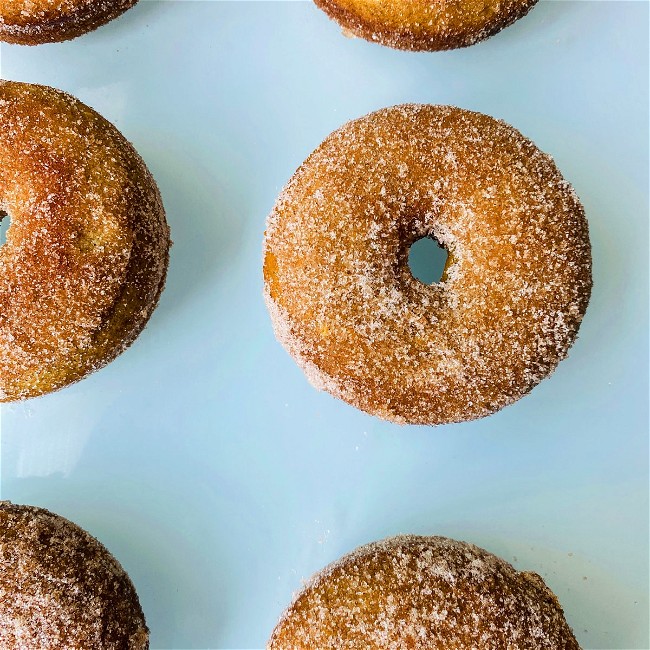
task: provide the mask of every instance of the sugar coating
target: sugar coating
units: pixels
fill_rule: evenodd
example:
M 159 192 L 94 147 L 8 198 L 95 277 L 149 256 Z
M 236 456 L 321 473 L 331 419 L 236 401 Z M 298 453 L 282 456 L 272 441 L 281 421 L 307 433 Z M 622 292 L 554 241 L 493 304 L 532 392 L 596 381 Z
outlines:
M 267 645 L 267 650 L 361 650 L 549 650 L 579 650 L 579 646 L 564 618 L 563 612 L 556 598 L 537 574 L 517 571 L 507 562 L 471 544 L 440 537 L 399 536 L 360 547 L 315 575 L 295 597 L 293 602 L 283 614 Z
M 40 508 L 14 505 L 6 501 L 0 501 L 0 647 L 9 650 L 149 650 L 148 632 L 136 592 L 128 576 L 114 557 L 94 538 L 70 521 Z
M 398 423 L 442 424 L 483 417 L 522 397 L 551 372 L 568 353 L 586 309 L 591 291 L 591 255 L 587 224 L 581 204 L 549 156 L 507 124 L 484 115 L 448 106 L 403 105 L 378 111 L 347 124 L 329 136 L 301 166 L 280 195 L 268 219 L 264 247 L 265 296 L 277 338 L 301 366 L 313 384 L 367 412 Z M 442 282 L 427 286 L 410 275 L 407 254 L 412 243 L 425 236 L 433 237 L 450 252 Z
M 0 41 L 29 45 L 33 45 L 50 42 L 58 42 L 70 39 L 93 30 L 115 18 L 136 4 L 137 0 L 3 0 L 0 4 Z
M 341 25 L 345 35 L 356 35 L 369 41 L 404 50 L 423 50 L 427 51 L 444 50 L 468 46 L 491 36 L 528 13 L 538 0 L 410 0 L 406 2 L 402 0 L 315 0 L 315 4 Z
M 11 219 L 4 246 L 0 247 L 0 402 L 21 399 L 52 391 L 77 380 L 111 360 L 133 341 L 152 313 L 164 285 L 170 244 L 169 231 L 158 189 L 140 157 L 117 130 L 93 110 L 61 91 L 41 86 L 2 81 L 0 91 L 0 211 Z

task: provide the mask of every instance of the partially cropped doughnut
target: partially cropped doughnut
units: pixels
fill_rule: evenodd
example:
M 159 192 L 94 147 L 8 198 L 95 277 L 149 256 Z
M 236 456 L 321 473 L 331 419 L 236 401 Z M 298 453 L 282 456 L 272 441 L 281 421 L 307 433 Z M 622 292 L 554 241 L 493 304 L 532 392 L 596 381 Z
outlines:
M 136 4 L 137 0 L 3 0 L 0 4 L 0 41 L 25 45 L 35 45 L 44 43 L 65 41 L 89 32 L 114 19 Z
M 135 588 L 123 568 L 102 544 L 76 525 L 64 518 L 43 509 L 0 501 L 0 647 L 4 650 L 149 650 L 149 634 Z
M 42 86 L 4 81 L 0 82 L 0 218 L 10 218 L 5 242 L 0 248 L 0 401 L 18 400 L 47 393 L 78 380 L 113 359 L 132 342 L 145 325 L 157 303 L 165 282 L 170 242 L 163 206 L 156 184 L 139 155 L 115 127 L 90 108 L 64 92 Z
M 411 0 L 407 2 L 403 0 L 315 0 L 315 4 L 341 25 L 346 33 L 401 50 L 434 51 L 465 47 L 488 38 L 527 14 L 538 0 Z
M 348 123 L 325 139 L 300 167 L 280 195 L 268 219 L 264 247 L 265 296 L 277 338 L 300 365 L 314 385 L 371 414 L 400 423 L 439 424 L 469 420 L 490 414 L 524 396 L 566 357 L 587 307 L 592 283 L 590 244 L 584 210 L 570 185 L 562 177 L 552 159 L 512 127 L 485 115 L 447 106 L 407 105 L 384 109 Z M 435 238 L 449 253 L 442 281 L 427 286 L 412 276 L 408 263 L 409 246 L 423 237 Z
M 517 571 L 505 561 L 471 544 L 440 537 L 399 536 L 361 547 L 316 574 L 296 596 L 293 602 L 283 614 L 267 645 L 267 650 L 580 650 L 556 597 L 538 574 Z

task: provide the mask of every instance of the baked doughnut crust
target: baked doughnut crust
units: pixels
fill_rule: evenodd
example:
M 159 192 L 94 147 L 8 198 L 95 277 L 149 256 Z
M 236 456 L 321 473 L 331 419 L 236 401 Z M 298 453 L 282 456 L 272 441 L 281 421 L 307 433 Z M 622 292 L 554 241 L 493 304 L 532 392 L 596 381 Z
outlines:
M 117 560 L 94 538 L 70 521 L 43 509 L 0 501 L 0 647 L 4 650 L 148 650 L 149 637 L 143 613 L 133 584 Z
M 549 157 L 508 124 L 481 114 L 447 106 L 403 105 L 378 111 L 347 124 L 329 136 L 301 166 L 280 195 L 268 219 L 264 247 L 265 295 L 277 338 L 300 365 L 314 385 L 371 414 L 399 423 L 439 424 L 464 421 L 486 416 L 522 397 L 553 370 L 571 347 L 588 303 L 591 287 L 591 258 L 588 228 L 581 203 Z M 431 236 L 449 251 L 446 273 L 438 284 L 426 285 L 415 279 L 408 268 L 408 250 L 416 240 Z
M 517 571 L 508 563 L 474 545 L 440 537 L 399 536 L 362 547 L 329 566 L 311 579 L 283 614 L 268 643 L 267 650 L 577 650 L 579 646 L 564 618 L 559 602 L 538 574 Z
M 91 31 L 114 19 L 136 4 L 138 0 L 3 0 L 0 4 L 0 41 L 25 45 L 34 45 L 51 42 L 59 42 L 71 39 Z
M 0 87 L 0 211 L 11 219 L 4 246 L 0 247 L 0 401 L 18 400 L 50 392 L 78 380 L 113 359 L 132 342 L 145 325 L 155 307 L 165 282 L 170 241 L 160 194 L 142 159 L 116 128 L 90 108 L 67 94 L 48 87 L 2 81 Z
M 341 25 L 347 33 L 394 48 L 406 50 L 427 51 L 445 50 L 469 46 L 493 35 L 527 14 L 538 0 L 315 0 L 315 4 Z

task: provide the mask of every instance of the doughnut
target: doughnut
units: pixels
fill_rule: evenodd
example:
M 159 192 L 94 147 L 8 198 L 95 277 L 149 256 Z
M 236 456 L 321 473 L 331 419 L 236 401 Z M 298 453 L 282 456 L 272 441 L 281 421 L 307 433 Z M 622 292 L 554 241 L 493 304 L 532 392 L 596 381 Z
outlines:
M 0 501 L 0 647 L 4 650 L 149 650 L 149 634 L 135 588 L 123 568 L 102 544 L 75 524 L 62 517 L 43 509 Z
M 264 293 L 277 338 L 300 365 L 313 385 L 372 415 L 398 423 L 437 424 L 466 421 L 486 416 L 522 397 L 554 370 L 573 342 L 586 309 L 591 289 L 591 257 L 587 223 L 579 199 L 549 157 L 512 127 L 489 116 L 449 106 L 405 105 L 384 109 L 348 123 L 327 137 L 299 168 L 279 196 L 268 219 L 264 242 Z M 426 285 L 413 277 L 407 264 L 410 245 L 425 237 L 433 238 L 448 251 L 446 269 L 439 283 Z
M 67 94 L 53 88 L 14 82 L 0 81 L 0 218 L 10 218 L 5 242 L 0 248 L 0 401 L 12 401 L 37 396 L 68 385 L 107 363 L 125 349 L 144 327 L 156 305 L 165 281 L 170 240 L 160 195 L 154 181 L 141 158 L 117 129 L 89 107 Z
M 538 574 L 517 571 L 507 562 L 474 545 L 441 537 L 398 536 L 361 547 L 330 565 L 314 576 L 296 596 L 293 602 L 283 614 L 268 643 L 267 650 L 361 650 L 580 650 L 557 599 Z
M 407 3 L 402 0 L 315 0 L 315 4 L 331 18 L 340 24 L 346 34 L 398 49 L 420 51 L 436 51 L 465 47 L 488 38 L 527 14 L 538 0 L 411 0 Z
M 51 42 L 59 42 L 71 39 L 94 30 L 117 17 L 136 4 L 137 0 L 3 0 L 0 7 L 0 41 L 25 45 L 34 45 Z

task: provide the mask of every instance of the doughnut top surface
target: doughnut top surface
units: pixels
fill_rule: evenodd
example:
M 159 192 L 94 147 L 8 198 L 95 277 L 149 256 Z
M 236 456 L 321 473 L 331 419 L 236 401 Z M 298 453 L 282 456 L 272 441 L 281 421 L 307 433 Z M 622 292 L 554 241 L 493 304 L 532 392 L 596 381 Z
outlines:
M 369 413 L 399 423 L 439 424 L 483 417 L 522 397 L 554 369 L 573 343 L 588 302 L 591 288 L 591 258 L 587 224 L 581 204 L 548 155 L 506 123 L 481 114 L 446 106 L 405 105 L 384 109 L 347 124 L 329 136 L 301 166 L 280 195 L 267 222 L 264 249 L 265 294 L 277 338 L 302 367 L 313 384 Z M 412 276 L 407 262 L 410 244 L 423 237 L 433 237 L 450 252 L 446 271 L 439 284 L 425 285 Z
M 100 115 L 71 96 L 52 88 L 0 81 L 0 210 L 11 219 L 5 242 L 0 248 L 0 402 L 41 395 L 76 381 L 114 358 L 138 335 L 152 313 L 164 284 L 168 260 L 169 233 L 158 189 L 140 157 L 119 132 Z
M 557 599 L 537 574 L 517 571 L 508 563 L 473 545 L 440 537 L 399 536 L 362 547 L 331 565 L 313 577 L 297 595 L 278 623 L 267 646 L 271 650 L 419 650 L 580 650 L 565 619 Z
M 0 503 L 0 647 L 4 650 L 143 650 L 149 649 L 148 632 L 135 589 L 121 566 L 99 542 L 70 521 L 40 508 L 14 505 L 5 501 Z
M 538 0 L 315 0 L 315 4 L 340 24 L 347 33 L 392 47 L 407 50 L 445 50 L 468 46 L 489 37 L 525 15 Z
M 68 40 L 93 30 L 115 18 L 131 7 L 136 4 L 137 0 L 0 0 L 0 41 L 28 45 Z

